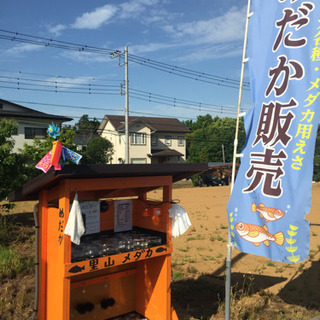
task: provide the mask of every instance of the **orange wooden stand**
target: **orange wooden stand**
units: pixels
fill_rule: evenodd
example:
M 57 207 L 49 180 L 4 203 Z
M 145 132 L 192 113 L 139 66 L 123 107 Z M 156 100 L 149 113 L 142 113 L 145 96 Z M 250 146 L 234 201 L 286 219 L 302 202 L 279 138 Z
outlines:
M 101 320 L 108 319 L 132 311 L 136 311 L 150 320 L 179 320 L 171 306 L 171 254 L 172 250 L 171 233 L 171 220 L 168 215 L 172 194 L 172 175 L 162 176 L 120 177 L 69 179 L 61 179 L 56 183 L 48 186 L 39 192 L 39 212 L 40 232 L 39 255 L 40 260 L 39 285 L 40 290 L 37 319 L 42 320 L 67 320 L 71 319 L 84 320 L 94 319 Z M 161 232 L 166 235 L 166 243 L 161 246 L 143 250 L 139 250 L 71 263 L 71 244 L 70 237 L 64 234 L 64 229 L 68 220 L 70 205 L 77 190 L 79 201 L 85 201 L 107 199 L 109 206 L 109 211 L 100 214 L 100 230 L 112 230 L 114 225 L 114 200 L 129 197 L 133 199 L 133 226 Z M 162 200 L 158 202 L 146 202 L 146 193 L 157 188 L 162 188 Z M 92 311 L 81 314 L 76 310 L 76 306 L 89 302 L 95 307 Z M 115 304 L 103 310 L 100 305 L 100 300 L 114 298 Z M 160 209 L 161 215 L 153 214 L 153 207 Z

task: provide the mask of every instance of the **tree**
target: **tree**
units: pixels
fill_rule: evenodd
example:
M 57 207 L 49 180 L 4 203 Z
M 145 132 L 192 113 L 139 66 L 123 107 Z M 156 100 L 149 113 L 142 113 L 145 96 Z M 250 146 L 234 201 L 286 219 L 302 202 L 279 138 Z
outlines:
M 109 162 L 112 156 L 113 152 L 113 147 L 112 143 L 108 140 L 100 136 L 95 136 L 89 140 L 84 156 L 84 162 L 90 164 L 98 163 L 99 164 L 105 164 Z
M 26 179 L 24 168 L 24 159 L 22 155 L 12 152 L 14 146 L 14 142 L 11 137 L 13 133 L 17 128 L 17 124 L 11 120 L 3 119 L 0 123 L 0 185 L 0 200 L 5 199 L 9 192 L 16 189 L 24 183 Z
M 76 138 L 78 142 L 78 144 L 83 145 L 87 145 L 88 142 L 92 137 L 96 135 L 96 132 L 100 124 L 100 120 L 99 122 L 96 118 L 93 118 L 93 120 L 89 120 L 89 116 L 87 114 L 83 114 L 85 115 L 82 115 L 78 122 L 76 123 L 74 128 L 76 132 Z
M 197 121 L 188 124 L 191 128 L 193 132 L 187 135 L 187 162 L 222 162 L 224 157 L 225 162 L 232 162 L 233 156 L 233 148 L 236 124 L 236 119 L 230 118 L 221 118 L 217 117 L 213 118 L 209 115 L 204 116 L 198 116 Z M 244 143 L 245 135 L 243 121 L 241 118 L 239 129 L 239 150 Z

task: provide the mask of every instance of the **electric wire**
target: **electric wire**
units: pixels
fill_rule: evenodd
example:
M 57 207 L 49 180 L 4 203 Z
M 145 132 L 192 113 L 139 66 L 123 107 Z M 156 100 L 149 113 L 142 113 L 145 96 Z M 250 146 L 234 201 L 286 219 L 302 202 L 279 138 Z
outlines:
M 179 76 L 185 78 L 198 81 L 207 83 L 219 86 L 232 88 L 235 89 L 239 89 L 239 85 L 237 85 L 237 80 L 231 80 L 235 82 L 233 83 L 227 78 L 224 80 L 212 79 L 212 80 L 203 73 L 190 70 L 191 71 L 185 71 L 180 67 L 174 66 L 156 62 L 149 62 L 153 60 L 142 58 L 138 59 L 130 57 L 132 55 L 128 55 L 128 60 L 150 68 L 160 71 Z M 249 84 L 244 82 L 243 86 L 243 90 L 250 90 Z
M 57 85 L 65 85 L 70 86 L 70 85 L 74 86 L 75 85 L 80 86 L 97 87 L 101 87 L 106 88 L 113 87 L 117 88 L 120 86 L 116 85 L 108 85 L 104 84 L 104 85 L 101 84 L 85 83 L 70 82 L 62 81 L 64 79 L 54 80 L 43 80 L 30 78 L 12 77 L 4 76 L 0 76 L 1 79 L 5 79 L 21 81 L 28 81 L 38 83 L 47 83 Z M 76 81 L 84 80 L 86 79 L 80 78 L 75 78 Z M 68 78 L 69 80 L 71 79 L 69 78 Z
M 0 28 L 0 32 L 6 33 L 11 35 L 0 34 L 0 39 L 13 41 L 31 44 L 47 47 L 52 47 L 54 48 L 70 50 L 84 52 L 88 52 L 100 54 L 109 54 L 115 51 L 111 49 L 100 48 L 92 46 L 63 41 L 55 40 L 51 38 L 48 38 L 31 35 L 12 31 L 1 29 Z
M 21 103 L 35 105 L 40 105 L 46 107 L 52 106 L 57 107 L 75 109 L 94 110 L 103 111 L 124 112 L 124 108 L 113 109 L 107 108 L 88 107 L 82 106 L 76 105 L 78 106 L 71 105 L 59 104 L 47 103 L 30 101 L 18 100 L 10 100 L 10 102 L 15 103 Z M 177 118 L 176 116 L 165 114 L 154 113 L 142 111 L 135 111 L 131 110 L 129 114 L 135 114 L 144 116 L 148 115 L 149 116 L 163 117 L 170 118 Z M 179 114 L 178 118 L 181 119 L 193 120 L 193 118 L 192 117 L 180 116 Z M 77 118 L 81 118 L 77 116 L 72 116 L 70 117 Z M 101 121 L 104 118 L 100 118 Z
M 164 72 L 186 78 L 215 85 L 220 86 L 238 89 L 240 81 L 210 74 L 172 65 L 147 58 L 140 57 L 132 54 L 128 54 L 128 60 L 147 67 Z M 122 53 L 118 50 L 107 49 L 91 46 L 63 41 L 53 40 L 55 39 L 35 36 L 7 30 L 0 29 L 0 32 L 5 33 L 0 35 L 0 39 L 25 43 L 47 47 L 84 52 L 88 52 L 102 54 L 111 54 L 115 52 L 121 57 Z M 249 82 L 243 82 L 243 90 L 249 90 L 250 86 Z
M 108 94 L 109 95 L 118 95 L 118 93 L 114 93 L 98 92 L 89 92 L 79 91 L 61 90 L 63 91 L 44 89 L 25 88 L 16 87 L 12 87 L 1 85 L 0 84 L 0 88 L 13 89 L 18 90 L 22 90 L 39 92 L 43 92 L 60 93 L 64 93 L 79 94 L 83 94 L 100 95 L 104 95 Z
M 73 78 L 69 76 L 59 75 L 45 74 L 43 73 L 29 72 L 18 70 L 20 71 L 12 71 L 8 70 L 0 69 L 0 72 L 12 74 L 27 75 L 32 75 L 42 77 L 50 78 L 67 79 L 71 79 Z M 84 78 L 85 79 L 93 81 L 116 82 L 120 82 L 124 80 L 116 79 L 112 79 L 100 78 L 89 76 L 91 77 L 80 77 L 80 79 Z M 79 78 L 74 78 L 77 79 Z
M 10 100 L 11 102 L 16 103 L 21 103 L 37 105 L 46 106 L 52 106 L 65 108 L 76 109 L 94 110 L 107 111 L 114 111 L 116 112 L 123 111 L 123 109 L 113 109 L 107 108 L 89 107 L 82 106 L 76 105 L 78 106 L 73 105 L 59 104 L 47 103 L 30 101 L 14 100 Z
M 77 83 L 78 79 L 74 82 L 66 81 L 64 79 L 58 80 L 48 80 L 20 77 L 16 77 L 0 76 L 0 83 L 6 84 L 6 86 L 2 84 L 0 87 L 10 89 L 38 91 L 60 93 L 102 94 L 113 95 L 118 95 L 119 93 L 117 85 L 85 83 Z M 235 109 L 230 106 L 217 105 L 183 99 L 163 95 L 133 88 L 130 88 L 130 98 L 138 99 L 143 101 L 156 103 L 173 107 L 207 112 L 216 112 L 220 114 L 235 114 Z

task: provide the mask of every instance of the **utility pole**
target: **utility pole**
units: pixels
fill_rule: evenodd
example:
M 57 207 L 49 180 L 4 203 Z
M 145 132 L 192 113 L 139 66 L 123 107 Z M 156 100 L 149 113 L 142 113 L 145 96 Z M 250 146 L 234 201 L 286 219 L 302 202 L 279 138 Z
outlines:
M 225 157 L 224 146 L 222 143 L 222 151 L 223 163 L 225 163 Z
M 111 59 L 118 57 L 119 57 L 119 66 L 125 66 L 125 94 L 124 92 L 125 98 L 125 163 L 129 165 L 129 92 L 128 65 L 128 48 L 126 45 L 125 48 L 124 52 L 121 52 L 118 50 L 110 54 Z M 121 55 L 123 55 L 124 53 L 125 58 L 125 62 L 121 64 Z M 121 94 L 123 94 L 122 91 L 121 89 Z M 122 90 L 122 85 L 121 88 Z
M 127 164 L 129 164 L 129 94 L 128 75 L 128 48 L 129 47 L 125 46 L 125 139 L 126 143 L 125 162 Z

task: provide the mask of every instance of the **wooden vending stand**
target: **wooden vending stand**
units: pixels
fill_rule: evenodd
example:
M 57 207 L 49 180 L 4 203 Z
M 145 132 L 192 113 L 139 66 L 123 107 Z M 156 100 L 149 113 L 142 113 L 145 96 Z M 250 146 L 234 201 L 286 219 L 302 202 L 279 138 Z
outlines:
M 67 320 L 111 319 L 134 311 L 149 320 L 179 320 L 171 307 L 171 255 L 172 251 L 171 230 L 171 222 L 168 211 L 171 207 L 172 195 L 172 183 L 207 169 L 207 164 L 166 164 L 164 165 L 112 165 L 66 166 L 60 171 L 50 171 L 37 177 L 9 196 L 9 201 L 39 200 L 39 241 L 38 250 L 39 254 L 38 297 L 37 320 Z M 97 201 L 99 201 L 97 220 L 93 223 L 98 229 L 94 234 L 82 236 L 80 248 L 70 242 L 70 237 L 64 234 L 64 229 L 68 220 L 70 207 L 77 191 L 80 203 L 94 203 L 97 211 Z M 162 188 L 162 199 L 158 201 L 148 201 L 146 192 Z M 117 251 L 104 251 L 102 246 L 116 238 L 119 246 Z M 93 246 L 90 254 L 83 252 L 75 258 L 75 254 L 81 247 L 82 241 Z M 122 240 L 128 241 L 129 246 L 121 249 L 119 244 Z M 125 232 L 114 232 L 121 230 L 119 224 L 124 223 Z M 157 238 L 155 244 L 147 240 Z M 86 215 L 86 220 L 90 220 L 90 215 Z M 91 221 L 86 221 L 87 227 Z M 132 241 L 136 241 L 136 247 Z

